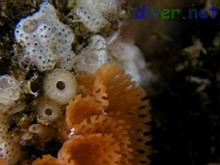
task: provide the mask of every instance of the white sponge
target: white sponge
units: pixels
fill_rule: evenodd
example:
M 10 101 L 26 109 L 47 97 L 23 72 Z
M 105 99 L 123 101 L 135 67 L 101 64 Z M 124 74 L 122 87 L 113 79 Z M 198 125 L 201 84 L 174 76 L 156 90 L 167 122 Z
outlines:
M 100 35 L 96 35 L 92 37 L 91 42 L 86 48 L 82 50 L 77 58 L 75 66 L 75 68 L 74 68 L 77 73 L 94 73 L 104 64 L 108 63 L 109 61 L 108 55 L 107 44 L 106 40 L 101 36 Z
M 16 100 L 17 101 L 20 97 L 20 95 L 21 91 L 19 82 L 13 77 L 12 77 L 8 75 L 2 75 L 4 76 L 0 76 L 0 104 L 4 106 L 10 106 L 14 104 Z
M 108 24 L 108 18 L 110 18 L 110 17 L 118 12 L 119 12 L 120 4 L 121 3 L 117 0 L 77 0 L 76 3 L 76 5 L 74 9 L 74 13 L 78 16 L 83 23 L 85 27 L 89 30 L 93 32 L 98 32 L 104 27 Z
M 113 61 L 121 65 L 125 70 L 127 74 L 131 75 L 133 80 L 137 83 L 141 85 L 146 86 L 157 79 L 156 77 L 147 67 L 143 54 L 139 48 L 132 43 L 122 41 L 118 40 L 115 40 L 115 41 L 111 43 L 109 49 L 111 53 L 110 54 L 113 58 L 114 59 Z
M 71 31 L 69 27 L 61 22 L 59 20 L 56 14 L 56 11 L 52 5 L 46 2 L 45 2 L 40 5 L 40 10 L 33 15 L 25 18 L 20 21 L 17 26 L 15 30 L 15 35 L 16 41 L 20 43 L 24 48 L 24 55 L 23 59 L 25 59 L 37 66 L 40 71 L 44 71 L 53 69 L 55 65 L 59 62 L 62 68 L 63 66 L 63 62 L 67 59 L 69 55 L 74 56 L 74 52 L 71 50 L 71 46 L 74 40 L 74 35 Z

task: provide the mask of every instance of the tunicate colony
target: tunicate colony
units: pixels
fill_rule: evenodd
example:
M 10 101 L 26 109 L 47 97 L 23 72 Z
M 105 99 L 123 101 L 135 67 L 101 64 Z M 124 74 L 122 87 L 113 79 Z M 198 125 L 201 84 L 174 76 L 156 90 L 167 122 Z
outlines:
M 16 42 L 22 47 L 22 53 L 17 57 L 18 63 L 21 69 L 25 67 L 28 70 L 30 66 L 36 67 L 37 71 L 44 75 L 42 83 L 42 94 L 37 98 L 37 102 L 34 108 L 36 111 L 36 124 L 31 125 L 28 129 L 30 135 L 35 134 L 40 134 L 40 130 L 47 133 L 47 126 L 55 122 L 61 117 L 62 111 L 62 107 L 68 104 L 76 95 L 81 90 L 74 76 L 86 73 L 93 74 L 104 64 L 112 63 L 116 63 L 122 66 L 129 75 L 139 84 L 143 84 L 148 76 L 143 73 L 146 67 L 142 53 L 135 45 L 121 40 L 112 41 L 98 33 L 109 24 L 111 16 L 117 17 L 120 9 L 120 3 L 116 0 L 77 0 L 75 6 L 70 13 L 77 17 L 87 30 L 93 33 L 87 46 L 81 49 L 79 53 L 75 53 L 72 46 L 75 40 L 75 35 L 73 29 L 61 22 L 53 5 L 47 2 L 42 3 L 39 10 L 32 15 L 22 19 L 17 25 L 14 33 Z M 10 110 L 10 107 L 15 106 L 23 94 L 22 87 L 23 80 L 19 80 L 12 75 L 0 75 L 0 159 L 6 160 L 9 165 L 14 165 L 19 161 L 22 156 L 22 150 L 17 139 L 9 134 L 9 122 L 7 118 L 3 113 L 7 114 Z

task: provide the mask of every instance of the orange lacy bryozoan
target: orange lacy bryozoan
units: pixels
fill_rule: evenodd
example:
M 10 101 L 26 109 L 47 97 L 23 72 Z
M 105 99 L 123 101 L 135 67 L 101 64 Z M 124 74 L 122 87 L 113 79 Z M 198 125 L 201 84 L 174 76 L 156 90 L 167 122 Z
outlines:
M 53 157 L 49 155 L 44 155 L 42 159 L 38 159 L 33 162 L 32 165 L 62 165 L 60 161 Z
M 60 160 L 66 165 L 88 165 L 92 164 L 101 165 L 107 164 L 112 165 L 117 165 L 121 158 L 120 149 L 119 143 L 114 139 L 112 134 L 90 134 L 88 135 L 78 135 L 74 136 L 69 140 L 65 142 L 62 148 L 59 153 L 58 158 Z
M 7 164 L 4 160 L 0 160 L 0 165 L 7 165 Z
M 83 94 L 76 96 L 74 100 L 70 102 L 66 109 L 66 124 L 70 134 L 59 152 L 57 159 L 49 157 L 41 159 L 36 165 L 42 165 L 39 163 L 46 161 L 51 161 L 58 162 L 62 165 L 108 165 L 148 165 L 150 161 L 148 157 L 151 153 L 151 149 L 148 144 L 151 140 L 151 136 L 149 136 L 150 129 L 149 122 L 151 121 L 150 106 L 148 101 L 142 88 L 136 85 L 131 79 L 119 66 L 109 64 L 100 68 L 95 75 L 87 75 L 79 76 L 77 79 L 83 90 Z

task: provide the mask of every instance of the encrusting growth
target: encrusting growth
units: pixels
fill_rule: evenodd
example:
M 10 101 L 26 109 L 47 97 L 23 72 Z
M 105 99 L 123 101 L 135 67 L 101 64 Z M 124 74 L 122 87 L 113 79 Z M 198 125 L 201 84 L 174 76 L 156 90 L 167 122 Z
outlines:
M 16 165 L 21 164 L 30 165 L 144 165 L 149 165 L 151 150 L 148 144 L 151 140 L 150 131 L 151 116 L 150 111 L 150 106 L 144 91 L 138 84 L 144 83 L 142 74 L 146 67 L 141 51 L 132 43 L 125 42 L 119 37 L 119 26 L 123 13 L 127 9 L 125 0 L 75 0 L 72 5 L 68 4 L 65 13 L 57 5 L 57 9 L 48 2 L 43 2 L 35 13 L 20 20 L 15 29 L 15 39 L 17 43 L 14 46 L 15 56 L 10 59 L 12 64 L 7 70 L 8 75 L 0 75 L 0 165 Z M 68 20 L 72 16 L 73 21 Z M 111 34 L 114 30 L 118 30 Z
M 59 20 L 56 14 L 56 9 L 49 3 L 45 2 L 40 5 L 40 10 L 33 15 L 21 20 L 18 24 L 15 31 L 15 35 L 16 41 L 22 45 L 24 49 L 23 56 L 19 59 L 21 66 L 24 61 L 27 61 L 29 66 L 31 63 L 35 64 L 40 71 L 44 71 L 51 70 L 55 67 L 56 63 L 60 65 L 60 67 L 68 70 L 72 70 L 72 60 L 76 54 L 72 50 L 72 44 L 74 40 L 74 35 L 71 31 L 69 27 L 61 22 Z

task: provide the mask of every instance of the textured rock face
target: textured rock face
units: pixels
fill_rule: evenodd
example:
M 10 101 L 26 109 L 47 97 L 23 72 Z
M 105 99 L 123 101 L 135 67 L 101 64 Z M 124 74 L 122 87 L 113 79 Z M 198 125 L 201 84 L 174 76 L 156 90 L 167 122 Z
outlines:
M 15 33 L 15 37 L 17 42 L 21 44 L 24 48 L 23 57 L 20 61 L 25 60 L 30 62 L 28 63 L 34 63 L 40 71 L 44 71 L 53 69 L 58 62 L 61 68 L 72 69 L 69 66 L 71 60 L 75 55 L 73 51 L 71 50 L 71 46 L 74 40 L 74 35 L 71 31 L 69 27 L 60 22 L 56 14 L 56 10 L 54 8 L 51 4 L 45 2 L 40 5 L 40 10 L 33 15 L 23 19 L 19 22 L 16 28 Z

